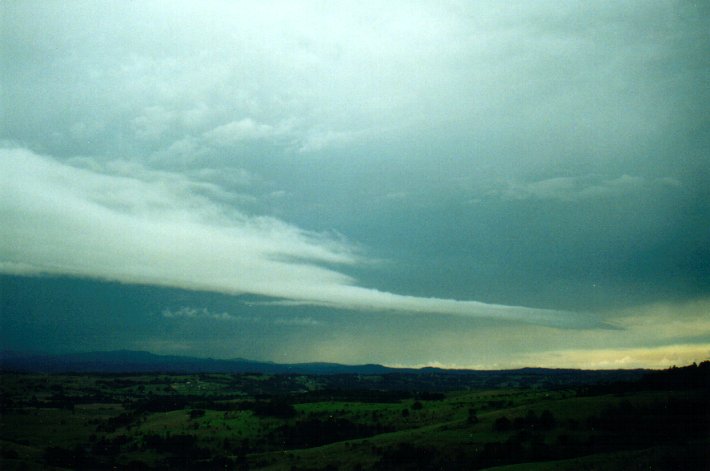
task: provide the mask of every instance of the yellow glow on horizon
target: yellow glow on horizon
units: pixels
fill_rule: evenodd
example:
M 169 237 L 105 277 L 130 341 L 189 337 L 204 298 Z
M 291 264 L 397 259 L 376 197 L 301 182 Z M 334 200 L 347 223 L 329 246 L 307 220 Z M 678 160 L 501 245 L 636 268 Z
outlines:
M 527 354 L 523 362 L 528 366 L 563 368 L 596 369 L 630 369 L 639 368 L 664 369 L 673 366 L 683 366 L 704 361 L 710 359 L 710 343 L 703 344 L 680 344 L 646 348 L 621 348 L 562 350 Z

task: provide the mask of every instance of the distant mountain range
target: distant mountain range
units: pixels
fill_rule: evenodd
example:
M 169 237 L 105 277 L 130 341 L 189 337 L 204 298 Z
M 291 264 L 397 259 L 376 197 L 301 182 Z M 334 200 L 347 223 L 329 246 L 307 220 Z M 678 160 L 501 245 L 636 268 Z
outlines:
M 497 382 L 507 377 L 548 378 L 552 381 L 590 383 L 601 381 L 632 380 L 640 377 L 648 370 L 590 370 L 527 368 L 512 370 L 480 370 L 446 369 L 430 367 L 418 368 L 393 368 L 376 364 L 350 365 L 317 362 L 310 363 L 283 364 L 242 359 L 220 359 L 165 355 L 159 355 L 143 351 L 120 350 L 116 351 L 92 352 L 50 355 L 46 354 L 26 354 L 14 352 L 0 352 L 0 370 L 6 372 L 77 373 L 246 373 L 329 375 L 342 374 L 369 375 L 402 374 L 427 375 L 474 375 L 483 380 L 488 378 Z
M 26 354 L 6 351 L 0 353 L 0 370 L 5 371 L 59 373 L 152 373 L 156 372 L 173 373 L 252 373 L 275 374 L 382 374 L 392 372 L 417 372 L 415 369 L 390 368 L 380 365 L 369 364 L 363 365 L 345 365 L 334 363 L 314 363 L 282 364 L 241 359 L 220 359 L 167 355 L 159 355 L 144 351 L 118 350 L 119 351 L 89 352 L 51 355 L 47 354 Z

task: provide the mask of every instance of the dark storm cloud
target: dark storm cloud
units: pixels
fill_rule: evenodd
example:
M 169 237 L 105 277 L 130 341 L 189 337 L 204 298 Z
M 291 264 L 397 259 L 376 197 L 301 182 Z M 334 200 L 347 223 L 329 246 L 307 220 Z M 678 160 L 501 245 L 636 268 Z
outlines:
M 626 317 L 626 311 L 648 306 L 658 321 L 707 315 L 710 201 L 708 167 L 707 6 L 701 2 L 337 2 L 93 2 L 5 2 L 0 30 L 2 94 L 3 179 L 2 206 L 2 269 L 5 273 L 50 273 L 234 293 L 248 293 L 291 302 L 269 307 L 307 320 L 305 309 L 344 310 L 349 316 L 335 315 L 332 340 L 312 343 L 340 358 L 358 358 L 364 351 L 344 349 L 348 338 L 371 337 L 374 352 L 399 330 L 382 312 L 410 312 L 407 337 L 420 347 L 407 349 L 400 362 L 468 362 L 482 354 L 489 364 L 514 361 L 487 342 L 435 358 L 419 341 L 431 332 L 437 346 L 477 337 L 475 326 L 499 342 L 519 338 L 504 326 L 516 326 L 534 338 L 520 353 L 572 351 L 536 326 L 521 327 L 520 321 L 578 327 Z M 623 346 L 616 331 L 603 330 L 584 349 L 608 347 L 595 362 L 610 364 Z M 155 312 L 178 312 L 182 306 L 202 312 L 200 303 L 167 303 Z M 664 346 L 638 337 L 626 346 L 637 352 Z M 209 316 L 180 316 L 159 321 L 218 322 Z M 446 327 L 460 313 L 472 324 L 455 332 Z M 376 327 L 347 324 L 351 311 Z M 151 333 L 166 349 L 177 335 Z M 703 327 L 694 344 L 707 344 L 708 331 Z M 304 345 L 282 346 L 305 355 Z M 208 309 L 209 314 L 251 315 Z M 671 335 L 665 342 L 686 342 Z M 396 358 L 384 346 L 381 355 Z

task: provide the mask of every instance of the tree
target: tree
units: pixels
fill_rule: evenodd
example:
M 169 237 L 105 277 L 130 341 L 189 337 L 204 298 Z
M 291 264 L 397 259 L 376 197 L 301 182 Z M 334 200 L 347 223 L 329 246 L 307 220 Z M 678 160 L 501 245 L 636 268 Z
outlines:
M 192 409 L 189 415 L 190 419 L 194 419 L 202 417 L 205 415 L 205 410 L 201 409 Z
M 541 415 L 539 420 L 540 428 L 544 430 L 549 430 L 555 427 L 556 420 L 552 412 L 548 410 L 544 410 Z
M 501 432 L 510 430 L 512 425 L 511 420 L 504 416 L 499 418 L 494 422 L 493 427 L 493 431 Z

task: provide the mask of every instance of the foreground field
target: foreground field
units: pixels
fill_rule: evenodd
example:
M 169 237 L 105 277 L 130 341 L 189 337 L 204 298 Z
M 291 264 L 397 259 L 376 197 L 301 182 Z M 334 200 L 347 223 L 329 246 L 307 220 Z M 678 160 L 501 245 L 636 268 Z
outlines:
M 421 390 L 395 390 L 390 378 L 378 376 L 352 378 L 299 375 L 230 374 L 50 375 L 4 373 L 0 378 L 0 440 L 3 469 L 478 469 L 500 466 L 505 470 L 542 469 L 707 469 L 710 434 L 707 400 L 708 363 L 658 374 L 641 382 L 608 384 L 603 386 L 472 388 L 464 391 L 437 387 L 435 376 L 425 389 L 422 377 L 415 379 Z

